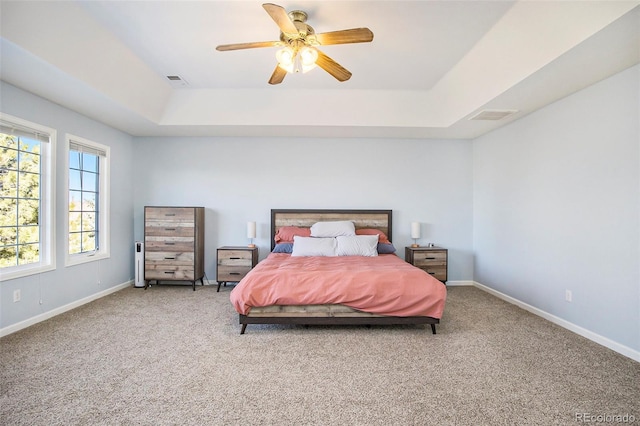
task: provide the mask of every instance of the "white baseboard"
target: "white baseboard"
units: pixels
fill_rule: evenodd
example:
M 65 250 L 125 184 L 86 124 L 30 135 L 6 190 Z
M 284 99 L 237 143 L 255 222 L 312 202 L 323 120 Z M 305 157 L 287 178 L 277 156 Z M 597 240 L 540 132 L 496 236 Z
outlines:
M 133 285 L 133 280 L 124 283 L 107 289 L 84 298 L 35 316 L 25 320 L 0 329 L 0 338 L 35 324 L 46 320 L 60 314 L 68 311 L 105 296 Z
M 491 288 L 474 281 L 473 285 L 478 288 L 491 294 L 503 300 L 513 304 L 525 310 L 543 318 L 551 322 L 577 334 L 634 360 L 640 362 L 640 352 L 586 329 L 521 301 Z
M 447 281 L 446 284 L 448 287 L 451 286 L 474 286 L 474 281 Z

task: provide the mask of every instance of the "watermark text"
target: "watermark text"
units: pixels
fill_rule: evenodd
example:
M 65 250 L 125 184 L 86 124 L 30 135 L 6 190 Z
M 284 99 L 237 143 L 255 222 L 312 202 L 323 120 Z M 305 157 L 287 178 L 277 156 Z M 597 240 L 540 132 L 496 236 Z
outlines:
M 588 413 L 584 412 L 582 413 L 575 413 L 575 421 L 579 423 L 629 423 L 627 424 L 635 423 L 636 417 L 632 414 L 612 414 Z

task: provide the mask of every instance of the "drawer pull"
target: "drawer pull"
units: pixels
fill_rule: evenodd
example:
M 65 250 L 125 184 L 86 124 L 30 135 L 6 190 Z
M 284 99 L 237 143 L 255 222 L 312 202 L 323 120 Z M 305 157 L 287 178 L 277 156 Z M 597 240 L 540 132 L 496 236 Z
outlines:
M 175 216 L 175 213 L 165 213 L 165 216 Z
M 239 257 L 231 257 L 228 259 L 233 260 L 237 260 L 241 258 Z
M 435 275 L 436 273 L 437 272 L 426 271 L 431 275 Z
M 165 228 L 166 231 L 174 231 L 177 229 L 173 228 Z
M 165 245 L 175 245 L 175 243 L 171 242 L 165 242 Z
M 434 260 L 437 258 L 433 257 L 427 257 L 424 259 L 429 260 Z
M 240 273 L 236 272 L 230 272 L 230 275 L 240 275 Z
M 170 271 L 166 271 L 163 273 L 168 274 L 172 274 L 174 273 Z
M 164 257 L 165 260 L 175 260 L 175 257 Z

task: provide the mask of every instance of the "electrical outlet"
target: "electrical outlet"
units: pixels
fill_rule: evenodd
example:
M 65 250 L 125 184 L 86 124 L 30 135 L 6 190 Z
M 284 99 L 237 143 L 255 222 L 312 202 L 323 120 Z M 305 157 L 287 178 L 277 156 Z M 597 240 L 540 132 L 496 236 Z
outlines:
M 21 299 L 21 290 L 19 289 L 15 289 L 13 293 L 13 302 L 19 302 Z
M 572 294 L 571 290 L 565 290 L 565 300 L 568 302 L 572 302 Z

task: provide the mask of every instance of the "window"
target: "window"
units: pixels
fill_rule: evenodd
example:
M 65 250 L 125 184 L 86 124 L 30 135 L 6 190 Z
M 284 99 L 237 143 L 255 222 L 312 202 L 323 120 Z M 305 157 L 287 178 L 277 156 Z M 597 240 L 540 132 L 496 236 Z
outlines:
M 53 193 L 54 181 L 53 155 L 55 151 L 55 130 L 4 114 L 0 114 L 0 280 L 6 280 L 50 270 L 55 268 L 54 245 L 54 198 Z
M 67 264 L 81 263 L 109 256 L 108 225 L 108 156 L 109 148 L 91 141 L 68 134 L 68 179 Z

